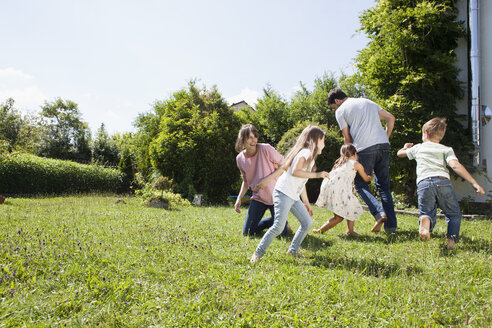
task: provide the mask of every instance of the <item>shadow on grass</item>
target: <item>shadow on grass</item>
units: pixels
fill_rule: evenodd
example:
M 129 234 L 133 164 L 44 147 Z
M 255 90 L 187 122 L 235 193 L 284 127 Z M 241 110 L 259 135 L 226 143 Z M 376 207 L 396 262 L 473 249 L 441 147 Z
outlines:
M 341 239 L 350 240 L 358 242 L 367 243 L 375 243 L 390 244 L 398 242 L 404 242 L 409 241 L 418 240 L 419 235 L 417 230 L 399 230 L 393 234 L 388 234 L 384 232 L 374 233 L 369 234 L 358 237 L 343 235 L 340 236 Z
M 490 240 L 478 239 L 472 239 L 466 236 L 461 236 L 460 239 L 461 240 L 458 244 L 458 249 L 468 250 L 476 252 L 484 251 L 488 254 L 492 254 L 492 243 Z
M 389 278 L 389 277 L 403 274 L 408 275 L 415 275 L 423 273 L 423 269 L 417 266 L 403 266 L 396 264 L 390 264 L 373 259 L 353 259 L 345 257 L 333 257 L 320 255 L 316 255 L 311 259 L 313 259 L 311 264 L 314 266 L 328 268 L 341 268 L 367 276 Z
M 447 242 L 444 242 L 441 248 L 440 252 L 440 256 L 447 257 L 451 257 L 457 254 L 457 252 L 460 251 L 484 252 L 490 256 L 492 253 L 492 243 L 490 240 L 478 239 L 474 239 L 464 236 L 460 236 L 460 242 L 455 245 L 457 246 L 453 249 L 449 249 L 447 246 Z M 439 236 L 445 241 L 446 239 L 445 233 Z

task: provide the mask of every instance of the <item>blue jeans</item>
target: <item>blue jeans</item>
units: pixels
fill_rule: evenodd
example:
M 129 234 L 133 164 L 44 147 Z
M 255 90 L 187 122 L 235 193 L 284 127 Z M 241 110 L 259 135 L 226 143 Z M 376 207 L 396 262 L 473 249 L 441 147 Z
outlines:
M 381 204 L 378 200 L 370 191 L 369 187 L 369 183 L 365 182 L 358 173 L 354 180 L 355 189 L 367 205 L 371 214 L 374 216 L 376 221 L 386 216 L 387 220 L 384 224 L 384 228 L 386 232 L 392 232 L 396 231 L 397 223 L 390 187 L 389 167 L 390 165 L 390 146 L 387 142 L 386 144 L 378 144 L 367 148 L 357 153 L 357 159 L 363 166 L 368 175 L 374 172 L 374 180 L 381 199 Z
M 274 221 L 274 205 L 267 205 L 261 202 L 252 199 L 248 209 L 242 231 L 243 235 L 254 235 L 264 230 L 269 228 L 273 225 Z M 271 216 L 264 219 L 262 219 L 267 209 L 270 209 Z M 284 237 L 287 233 L 287 224 L 286 222 L 284 229 L 280 235 Z
M 445 215 L 445 219 L 447 223 L 447 237 L 458 241 L 461 222 L 461 213 L 457 197 L 455 193 L 450 180 L 443 177 L 430 177 L 422 180 L 417 184 L 418 204 L 420 213 L 419 218 L 419 222 L 425 216 L 429 218 L 431 222 L 430 230 L 432 231 L 436 223 L 437 205 L 440 207 Z
M 278 190 L 274 190 L 273 196 L 274 204 L 275 218 L 272 227 L 265 233 L 256 250 L 256 254 L 261 258 L 265 254 L 267 249 L 271 243 L 281 232 L 286 223 L 289 210 L 298 219 L 301 225 L 295 234 L 288 251 L 294 253 L 298 251 L 303 240 L 308 233 L 313 223 L 313 222 L 307 210 L 301 200 L 295 200 L 289 197 Z

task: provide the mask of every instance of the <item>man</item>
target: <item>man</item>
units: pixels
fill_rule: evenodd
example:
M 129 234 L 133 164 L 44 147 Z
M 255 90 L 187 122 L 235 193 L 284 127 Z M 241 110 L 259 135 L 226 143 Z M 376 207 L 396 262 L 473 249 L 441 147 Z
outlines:
M 363 180 L 361 176 L 357 173 L 354 183 L 357 192 L 367 205 L 376 222 L 370 232 L 379 232 L 384 222 L 385 232 L 392 233 L 396 231 L 397 223 L 390 187 L 389 173 L 390 157 L 390 149 L 389 138 L 392 132 L 395 120 L 394 116 L 370 100 L 363 98 L 349 98 L 339 87 L 329 91 L 327 103 L 335 110 L 336 118 L 343 135 L 345 143 L 353 143 L 357 151 L 357 159 L 364 167 L 365 171 L 369 176 L 374 170 L 375 184 L 380 195 L 382 204 L 378 200 L 371 192 L 368 183 Z M 381 120 L 386 121 L 386 129 L 381 125 Z

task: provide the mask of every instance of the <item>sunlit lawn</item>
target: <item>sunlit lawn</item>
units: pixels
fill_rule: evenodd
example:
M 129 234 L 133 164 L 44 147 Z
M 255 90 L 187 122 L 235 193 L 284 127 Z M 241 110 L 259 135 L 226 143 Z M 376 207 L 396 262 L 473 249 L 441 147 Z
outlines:
M 260 239 L 241 236 L 241 229 L 246 209 L 239 215 L 230 207 L 186 207 L 170 210 L 142 207 L 137 199 L 113 196 L 77 196 L 71 197 L 28 199 L 9 199 L 0 208 L 0 327 L 37 326 L 116 326 L 127 327 L 172 326 L 202 326 L 387 327 L 457 326 L 490 327 L 492 294 L 491 277 L 491 220 L 462 221 L 462 240 L 455 250 L 447 250 L 445 240 L 445 222 L 440 220 L 430 242 L 424 243 L 418 239 L 416 217 L 399 214 L 399 231 L 397 235 L 373 234 L 369 232 L 373 222 L 368 212 L 356 223 L 356 230 L 365 236 L 359 239 L 344 237 L 345 222 L 323 235 L 308 235 L 302 245 L 306 259 L 293 259 L 284 255 L 293 236 L 274 240 L 262 262 L 253 267 L 247 262 Z M 315 207 L 315 227 L 320 226 L 331 214 Z M 289 221 L 295 230 L 298 222 L 291 216 Z

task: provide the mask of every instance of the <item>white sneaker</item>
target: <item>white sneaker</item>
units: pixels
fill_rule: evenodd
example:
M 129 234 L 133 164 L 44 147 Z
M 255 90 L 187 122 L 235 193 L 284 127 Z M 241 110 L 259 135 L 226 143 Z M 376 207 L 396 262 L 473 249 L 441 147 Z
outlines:
M 256 254 L 258 253 L 254 252 L 250 260 L 250 264 L 255 264 L 261 260 L 261 258 Z

